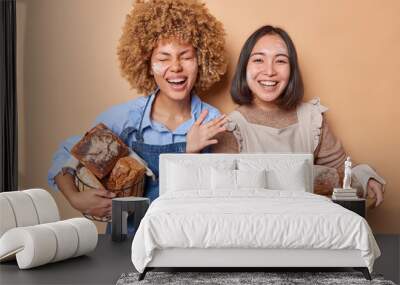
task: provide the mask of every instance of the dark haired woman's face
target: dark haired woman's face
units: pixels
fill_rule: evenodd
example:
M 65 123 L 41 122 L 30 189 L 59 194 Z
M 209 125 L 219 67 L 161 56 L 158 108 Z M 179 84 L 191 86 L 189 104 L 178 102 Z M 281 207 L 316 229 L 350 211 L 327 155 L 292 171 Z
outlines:
M 247 65 L 246 76 L 248 85 L 254 97 L 254 103 L 271 103 L 281 95 L 285 89 L 289 81 L 290 75 L 290 68 L 288 50 L 285 43 L 279 35 L 273 34 L 267 34 L 258 40 L 252 51 Z

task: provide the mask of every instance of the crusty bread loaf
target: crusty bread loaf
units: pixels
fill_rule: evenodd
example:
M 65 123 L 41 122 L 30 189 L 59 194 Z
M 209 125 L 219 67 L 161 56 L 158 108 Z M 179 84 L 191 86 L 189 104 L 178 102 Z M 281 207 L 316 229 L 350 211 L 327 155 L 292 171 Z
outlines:
M 119 159 L 114 167 L 106 184 L 108 190 L 115 191 L 120 191 L 127 188 L 132 186 L 140 180 L 142 179 L 146 171 L 145 167 L 140 163 L 131 157 L 127 156 Z
M 129 150 L 122 140 L 103 124 L 101 123 L 92 128 L 89 132 L 87 132 L 84 136 L 71 150 L 71 154 L 75 157 L 98 178 L 101 179 L 110 173 L 119 158 L 129 155 Z
M 81 166 L 83 167 L 78 167 L 76 174 L 78 179 L 86 185 L 83 186 L 89 186 L 90 188 L 99 189 L 105 189 L 103 185 L 102 184 L 90 170 L 85 167 Z M 85 189 L 80 189 L 78 190 L 82 191 Z

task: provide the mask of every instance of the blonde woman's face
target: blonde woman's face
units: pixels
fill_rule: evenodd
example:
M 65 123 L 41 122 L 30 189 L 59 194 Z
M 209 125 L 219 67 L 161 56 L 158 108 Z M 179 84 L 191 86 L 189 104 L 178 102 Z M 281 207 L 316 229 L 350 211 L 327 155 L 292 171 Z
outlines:
M 273 103 L 284 91 L 289 81 L 290 75 L 290 68 L 288 52 L 286 45 L 280 36 L 272 34 L 268 34 L 258 40 L 252 51 L 247 65 L 246 74 L 248 85 L 254 96 L 254 103 Z
M 174 39 L 168 40 L 161 40 L 153 51 L 151 59 L 151 72 L 159 88 L 161 93 L 175 100 L 182 100 L 188 97 L 196 82 L 198 71 L 198 66 L 195 48 L 191 44 L 183 43 Z

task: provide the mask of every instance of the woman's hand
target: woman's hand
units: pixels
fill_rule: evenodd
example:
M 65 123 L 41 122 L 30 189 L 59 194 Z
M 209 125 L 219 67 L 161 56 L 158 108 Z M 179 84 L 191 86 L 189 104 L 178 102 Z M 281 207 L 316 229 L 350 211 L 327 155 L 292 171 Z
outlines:
M 106 217 L 111 215 L 112 198 L 116 196 L 113 192 L 102 189 L 86 189 L 85 191 L 81 192 L 78 190 L 75 184 L 73 175 L 69 173 L 60 172 L 55 178 L 57 186 L 71 205 L 72 207 L 85 214 L 100 217 Z
M 228 120 L 226 116 L 222 115 L 216 118 L 209 122 L 202 124 L 202 123 L 207 116 L 209 110 L 204 110 L 189 131 L 187 135 L 187 140 L 186 153 L 197 153 L 206 147 L 213 144 L 217 144 L 218 142 L 214 137 L 219 133 L 226 131 L 225 125 Z
M 383 185 L 374 179 L 370 178 L 367 185 L 367 197 L 371 197 L 371 198 L 375 199 L 375 207 L 379 206 L 383 201 L 384 200 L 383 195 L 384 192 Z
M 111 198 L 115 198 L 115 193 L 102 189 L 87 189 L 82 192 L 77 192 L 70 197 L 70 202 L 73 207 L 81 212 L 85 214 L 91 215 L 99 217 L 104 217 L 111 216 L 112 206 L 112 202 Z

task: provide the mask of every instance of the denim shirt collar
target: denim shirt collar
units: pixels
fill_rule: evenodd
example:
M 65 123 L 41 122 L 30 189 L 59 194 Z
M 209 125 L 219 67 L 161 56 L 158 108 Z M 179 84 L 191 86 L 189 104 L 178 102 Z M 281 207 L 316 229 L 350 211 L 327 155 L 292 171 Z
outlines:
M 150 116 L 154 100 L 159 92 L 159 87 L 147 96 L 150 96 L 149 103 L 143 113 L 142 130 L 149 127 L 160 132 L 170 132 L 177 135 L 186 135 L 191 127 L 195 122 L 199 116 L 202 110 L 202 103 L 200 99 L 196 94 L 194 90 L 191 91 L 191 118 L 184 122 L 173 131 L 170 131 L 167 127 L 160 123 L 152 121 Z

